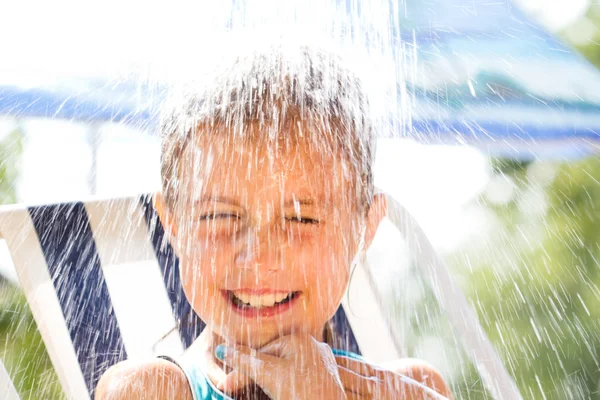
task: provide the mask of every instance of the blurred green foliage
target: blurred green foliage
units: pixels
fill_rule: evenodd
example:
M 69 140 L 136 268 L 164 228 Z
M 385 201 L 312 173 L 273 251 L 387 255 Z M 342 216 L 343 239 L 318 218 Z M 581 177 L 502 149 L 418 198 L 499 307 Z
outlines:
M 22 399 L 62 399 L 63 395 L 57 378 L 34 320 L 21 289 L 0 277 L 0 358 L 4 364 L 19 394 Z M 16 202 L 15 185 L 19 170 L 19 158 L 22 151 L 23 135 L 19 129 L 15 129 L 0 141 L 0 204 L 11 204 Z
M 492 168 L 497 178 L 509 180 L 515 191 L 511 201 L 498 205 L 483 197 L 478 202 L 494 214 L 495 220 L 493 231 L 481 238 L 479 242 L 466 244 L 449 258 L 458 274 L 469 274 L 465 286 L 482 324 L 518 385 L 525 399 L 600 399 L 600 156 L 593 156 L 577 162 L 537 162 L 503 159 L 492 160 Z M 565 41 L 576 49 L 594 65 L 600 69 L 600 5 L 593 3 L 584 17 L 559 33 Z M 474 399 L 491 398 L 484 388 L 473 365 L 464 360 L 466 354 L 457 349 L 457 362 L 465 363 L 462 377 L 453 384 L 456 397 Z M 444 332 L 439 326 L 449 328 L 438 310 L 430 315 L 426 330 Z M 586 34 L 587 40 L 572 40 Z
M 0 204 L 12 204 L 16 202 L 15 185 L 18 174 L 18 170 L 19 158 L 22 152 L 23 136 L 21 130 L 17 128 L 4 137 L 0 142 Z
M 515 202 L 494 209 L 504 222 L 504 235 L 496 239 L 496 244 L 501 243 L 501 256 L 494 261 L 486 261 L 488 265 L 510 259 L 514 261 L 511 273 L 498 273 L 496 268 L 484 268 L 473 280 L 488 279 L 487 291 L 480 285 L 474 290 L 480 316 L 486 326 L 486 330 L 513 366 L 512 371 L 524 393 L 534 398 L 561 399 L 600 399 L 600 157 L 591 157 L 578 163 L 565 163 L 560 165 L 553 183 L 543 191 L 547 194 L 548 212 L 541 221 L 525 218 Z M 593 2 L 584 17 L 562 31 L 561 36 L 593 64 L 600 69 L 600 6 Z M 512 176 L 522 189 L 535 184 L 526 178 L 527 164 L 518 165 L 515 161 L 498 160 L 497 171 Z M 532 234 L 540 237 L 531 244 L 531 233 L 535 224 L 544 231 Z M 587 36 L 586 40 L 572 41 L 573 37 Z
M 64 399 L 61 388 L 32 315 L 22 292 L 19 288 L 9 284 L 0 282 L 0 356 L 19 394 L 22 399 Z
M 600 26 L 600 4 L 596 1 L 592 1 L 585 15 L 580 19 L 574 22 L 565 28 L 559 33 L 567 43 L 574 47 L 588 59 L 591 63 L 600 68 L 600 29 L 597 28 Z
M 512 200 L 499 204 L 484 197 L 480 199 L 481 205 L 493 211 L 494 218 L 493 229 L 477 242 L 471 242 L 454 255 L 453 265 L 465 274 L 465 266 L 469 265 L 468 290 L 471 300 L 487 333 L 503 356 L 506 366 L 515 378 L 525 398 L 540 399 L 600 399 L 600 156 L 593 156 L 580 161 L 565 163 L 538 162 L 532 163 L 497 159 L 494 163 L 496 178 L 509 180 L 514 186 Z

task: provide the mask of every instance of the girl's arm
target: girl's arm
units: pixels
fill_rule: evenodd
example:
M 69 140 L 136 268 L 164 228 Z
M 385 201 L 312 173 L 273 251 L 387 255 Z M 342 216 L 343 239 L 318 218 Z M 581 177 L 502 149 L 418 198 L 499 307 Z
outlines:
M 449 387 L 438 370 L 427 362 L 417 359 L 405 358 L 384 364 L 383 367 L 394 372 L 408 377 L 432 389 L 449 399 L 453 398 Z M 423 395 L 422 391 L 413 387 L 412 394 L 417 399 L 419 394 Z
M 192 396 L 186 376 L 178 366 L 166 360 L 157 358 L 143 362 L 128 360 L 119 363 L 109 368 L 102 376 L 97 386 L 95 394 L 95 400 L 131 400 L 156 399 L 192 400 Z
M 376 366 L 365 361 L 343 356 L 336 356 L 341 378 L 346 388 L 357 390 L 364 396 L 369 396 L 376 394 L 375 398 L 388 399 L 397 398 L 397 394 L 403 394 L 403 399 L 412 400 L 423 400 L 427 399 L 438 400 L 442 399 L 453 400 L 451 391 L 439 372 L 431 365 L 421 360 L 406 358 Z M 369 382 L 372 378 L 376 378 L 377 383 Z

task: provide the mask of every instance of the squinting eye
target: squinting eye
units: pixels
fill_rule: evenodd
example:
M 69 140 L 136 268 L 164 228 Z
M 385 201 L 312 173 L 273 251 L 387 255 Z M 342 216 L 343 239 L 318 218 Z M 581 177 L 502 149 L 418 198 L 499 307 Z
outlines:
M 288 221 L 300 223 L 310 225 L 316 225 L 320 223 L 320 221 L 316 219 L 303 217 L 299 216 L 294 216 L 296 217 L 290 217 L 286 218 Z
M 202 215 L 197 219 L 202 220 L 207 220 L 226 219 L 230 218 L 235 219 L 240 219 L 239 215 L 235 214 L 227 213 L 213 213 L 215 214 L 210 214 Z

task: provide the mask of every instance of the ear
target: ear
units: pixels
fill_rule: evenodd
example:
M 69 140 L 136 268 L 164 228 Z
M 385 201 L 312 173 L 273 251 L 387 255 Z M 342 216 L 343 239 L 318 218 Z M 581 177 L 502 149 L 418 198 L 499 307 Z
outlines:
M 156 211 L 166 233 L 171 242 L 174 242 L 177 237 L 177 227 L 172 214 L 170 210 L 162 193 L 160 192 L 154 193 L 152 200 L 154 208 Z
M 379 193 L 374 196 L 372 203 L 367 215 L 366 222 L 365 238 L 364 239 L 365 249 L 369 248 L 373 240 L 379 226 L 381 222 L 387 213 L 387 199 L 384 193 Z

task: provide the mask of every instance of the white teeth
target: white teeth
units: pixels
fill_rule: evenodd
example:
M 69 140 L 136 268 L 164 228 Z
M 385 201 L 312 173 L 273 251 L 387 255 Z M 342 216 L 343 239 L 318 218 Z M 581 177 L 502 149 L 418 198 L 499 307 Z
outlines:
M 234 291 L 233 294 L 236 298 L 244 303 L 249 306 L 258 308 L 263 307 L 272 307 L 277 303 L 282 301 L 293 293 L 282 293 L 282 292 L 274 294 L 274 293 L 262 295 L 250 295 L 236 291 Z
M 250 298 L 251 296 L 244 294 L 238 294 L 240 295 L 234 294 L 239 299 L 243 302 L 247 304 L 251 303 L 250 302 Z
M 291 293 L 279 293 L 274 295 L 274 301 L 276 302 L 280 302 L 286 298 L 287 297 L 291 295 Z
M 262 306 L 262 297 L 264 296 L 255 295 L 251 295 L 249 299 L 249 304 L 253 307 L 258 307 Z
M 274 294 L 268 294 L 263 296 L 261 303 L 262 306 L 273 306 L 275 303 L 275 298 Z

